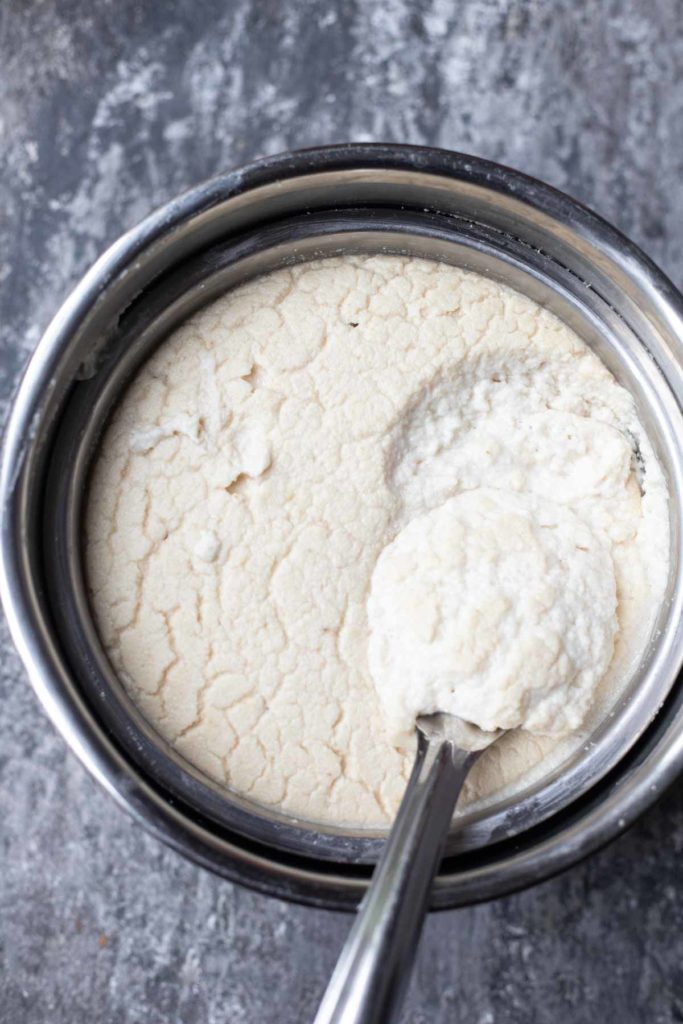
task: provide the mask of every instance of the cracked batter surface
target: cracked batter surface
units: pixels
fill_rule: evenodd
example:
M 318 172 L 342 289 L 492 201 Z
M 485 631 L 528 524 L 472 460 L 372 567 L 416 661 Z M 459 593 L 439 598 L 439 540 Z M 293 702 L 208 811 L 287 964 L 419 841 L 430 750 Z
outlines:
M 367 600 L 379 554 L 413 521 L 466 492 L 491 488 L 561 505 L 559 516 L 577 516 L 612 567 L 616 605 L 612 655 L 581 729 L 565 742 L 517 729 L 487 752 L 471 775 L 465 797 L 474 800 L 524 781 L 567 755 L 607 712 L 647 645 L 667 574 L 668 518 L 665 484 L 630 397 L 572 330 L 528 298 L 479 275 L 435 262 L 392 256 L 356 256 L 303 264 L 256 279 L 201 310 L 170 337 L 139 372 L 110 423 L 93 474 L 87 512 L 86 564 L 92 603 L 104 646 L 127 691 L 156 729 L 191 762 L 222 784 L 302 818 L 353 825 L 385 825 L 396 810 L 412 760 L 414 737 L 391 721 L 379 702 L 369 670 Z M 595 657 L 608 658 L 598 642 Z

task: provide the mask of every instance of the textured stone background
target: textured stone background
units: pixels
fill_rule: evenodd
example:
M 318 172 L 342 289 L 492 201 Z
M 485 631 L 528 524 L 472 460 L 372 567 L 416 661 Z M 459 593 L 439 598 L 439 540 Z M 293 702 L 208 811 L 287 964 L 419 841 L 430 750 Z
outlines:
M 5 407 L 20 368 L 53 311 L 104 245 L 162 201 L 219 170 L 280 149 L 351 139 L 410 141 L 468 150 L 536 174 L 585 201 L 628 233 L 683 285 L 683 19 L 679 0 L 459 0 L 231 0 L 42 0 L 8 0 L 0 5 L 0 399 Z M 37 706 L 4 630 L 2 636 L 0 786 L 0 1020 L 68 1024 L 303 1022 L 310 1019 L 350 922 L 347 917 L 281 904 L 232 887 L 187 864 L 132 826 L 65 750 Z M 624 1024 L 683 1022 L 683 897 L 678 891 L 683 840 L 683 802 L 680 785 L 615 845 L 560 878 L 506 900 L 430 919 L 423 938 L 404 1021 L 482 1024 L 577 1024 L 612 1019 Z

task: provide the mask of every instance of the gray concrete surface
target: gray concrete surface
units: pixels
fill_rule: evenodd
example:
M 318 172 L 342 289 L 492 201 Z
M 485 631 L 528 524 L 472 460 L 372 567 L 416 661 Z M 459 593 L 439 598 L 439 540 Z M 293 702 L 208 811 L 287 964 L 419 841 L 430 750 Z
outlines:
M 548 0 L 339 0 L 164 0 L 8 0 L 0 6 L 0 397 L 5 407 L 21 366 L 53 311 L 101 248 L 158 204 L 194 182 L 262 153 L 352 138 L 430 143 L 472 151 L 538 175 L 590 204 L 637 240 L 681 286 L 683 282 L 683 22 L 679 0 Z M 275 1022 L 297 1024 L 310 1019 L 348 927 L 344 916 L 289 906 L 237 889 L 191 866 L 134 827 L 69 755 L 38 708 L 4 630 L 0 685 L 0 1019 L 5 1022 L 133 1024 Z M 626 1024 L 683 1022 L 683 898 L 679 865 L 683 848 L 683 791 L 679 785 L 613 846 L 554 881 L 499 902 L 433 918 L 428 921 L 403 1021 L 482 1024 L 563 1024 L 611 1020 Z

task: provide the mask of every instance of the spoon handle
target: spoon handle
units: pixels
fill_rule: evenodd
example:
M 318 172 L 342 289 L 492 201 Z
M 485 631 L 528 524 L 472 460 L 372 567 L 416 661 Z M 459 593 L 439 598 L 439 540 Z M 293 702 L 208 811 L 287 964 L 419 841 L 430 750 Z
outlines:
M 466 775 L 479 754 L 461 749 L 443 736 L 428 737 L 418 728 L 418 747 L 416 759 L 397 817 L 318 1011 L 314 1024 L 386 1024 L 393 1010 L 397 1008 L 409 980 L 409 971 L 427 909 L 432 883 L 440 862 L 455 805 Z

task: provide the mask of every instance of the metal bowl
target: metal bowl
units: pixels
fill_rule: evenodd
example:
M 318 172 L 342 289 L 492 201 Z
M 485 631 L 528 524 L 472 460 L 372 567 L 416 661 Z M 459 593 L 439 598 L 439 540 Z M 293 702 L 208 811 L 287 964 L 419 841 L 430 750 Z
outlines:
M 633 395 L 669 482 L 672 525 L 670 582 L 650 645 L 630 684 L 588 744 L 552 773 L 517 795 L 466 815 L 453 836 L 434 889 L 433 907 L 448 907 L 492 897 L 549 876 L 612 838 L 646 807 L 683 766 L 683 692 L 677 680 L 683 656 L 680 513 L 683 506 L 683 300 L 670 283 L 634 245 L 574 200 L 510 169 L 456 153 L 403 146 L 348 145 L 275 156 L 211 180 L 171 202 L 113 244 L 85 276 L 48 327 L 27 369 L 9 419 L 2 466 L 1 592 L 13 636 L 33 685 L 54 723 L 79 758 L 128 811 L 168 844 L 221 875 L 268 893 L 326 907 L 351 907 L 363 896 L 382 834 L 350 831 L 293 819 L 228 792 L 194 769 L 157 736 L 125 694 L 98 642 L 84 584 L 80 542 L 83 499 L 99 437 L 122 390 L 156 345 L 196 308 L 249 277 L 293 262 L 347 252 L 393 252 L 440 259 L 487 274 L 533 297 L 575 328 Z

